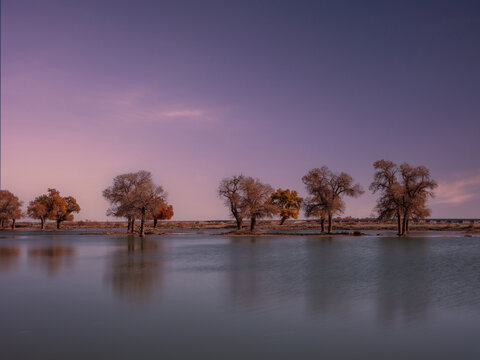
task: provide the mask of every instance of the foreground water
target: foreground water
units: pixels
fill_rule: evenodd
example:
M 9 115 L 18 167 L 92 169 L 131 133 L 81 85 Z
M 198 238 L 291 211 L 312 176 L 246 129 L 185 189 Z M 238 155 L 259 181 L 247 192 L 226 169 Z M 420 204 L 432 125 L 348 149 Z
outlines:
M 49 234 L 18 232 L 14 234 L 3 233 L 0 239 L 0 342 L 2 359 L 248 359 L 480 359 L 480 238 L 421 236 L 404 239 L 392 237 L 344 237 L 340 238 L 296 237 L 247 238 L 192 234 L 176 234 L 150 237 L 143 242 L 122 236 L 104 236 L 57 233 Z

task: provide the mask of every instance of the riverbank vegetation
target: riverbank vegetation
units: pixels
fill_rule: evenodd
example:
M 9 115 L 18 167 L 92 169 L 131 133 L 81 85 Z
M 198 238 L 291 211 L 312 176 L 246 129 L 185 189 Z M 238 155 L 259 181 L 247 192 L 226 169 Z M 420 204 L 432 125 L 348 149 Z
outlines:
M 347 172 L 334 172 L 325 166 L 308 171 L 302 178 L 307 195 L 304 199 L 293 189 L 280 188 L 276 189 L 256 178 L 243 175 L 235 175 L 221 180 L 218 189 L 218 195 L 223 201 L 234 221 L 218 221 L 168 222 L 174 215 L 173 206 L 167 202 L 167 194 L 161 185 L 155 183 L 150 172 L 144 170 L 115 176 L 111 185 L 102 192 L 103 196 L 111 204 L 106 215 L 127 220 L 112 222 L 91 222 L 87 221 L 73 222 L 74 213 L 80 213 L 80 206 L 73 196 L 61 196 L 59 191 L 53 188 L 29 202 L 25 213 L 22 209 L 23 201 L 7 190 L 0 190 L 0 226 L 4 229 L 8 224 L 14 230 L 19 220 L 27 216 L 40 221 L 40 229 L 47 230 L 47 220 L 53 220 L 58 230 L 63 222 L 67 228 L 109 228 L 126 227 L 128 234 L 137 234 L 136 221 L 140 220 L 139 236 L 143 237 L 147 233 L 155 233 L 157 227 L 166 228 L 190 229 L 233 228 L 240 233 L 247 231 L 254 233 L 259 225 L 263 230 L 280 229 L 318 229 L 323 233 L 332 234 L 335 225 L 337 231 L 350 230 L 396 229 L 398 236 L 406 235 L 409 230 L 459 230 L 457 225 L 421 224 L 431 214 L 427 205 L 428 200 L 433 197 L 437 184 L 426 167 L 422 166 L 415 167 L 405 163 L 398 165 L 385 159 L 374 162 L 374 176 L 369 188 L 378 198 L 374 211 L 377 217 L 366 222 L 361 220 L 352 222 L 338 221 L 346 210 L 345 197 L 360 197 L 365 191 Z M 306 220 L 297 221 L 302 211 Z M 246 219 L 249 223 L 248 231 L 243 228 Z M 479 231 L 472 225 L 471 233 Z M 28 223 L 22 222 L 21 227 L 28 227 Z M 151 229 L 146 232 L 147 223 Z M 277 216 L 280 220 L 271 220 Z

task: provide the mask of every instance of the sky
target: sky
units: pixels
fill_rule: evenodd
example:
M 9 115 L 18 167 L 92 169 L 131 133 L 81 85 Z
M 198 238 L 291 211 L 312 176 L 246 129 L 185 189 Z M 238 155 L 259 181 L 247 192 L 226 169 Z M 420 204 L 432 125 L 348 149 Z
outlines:
M 221 178 L 240 173 L 258 178 L 276 188 L 291 188 L 306 196 L 301 179 L 310 169 L 325 165 L 335 172 L 346 171 L 365 188 L 364 196 L 348 200 L 344 216 L 362 217 L 371 215 L 376 197 L 367 190 L 373 175 L 373 162 L 382 159 L 427 166 L 439 186 L 431 203 L 432 217 L 480 217 L 480 1 L 341 1 L 257 1 L 42 0 L 3 0 L 1 9 L 2 187 L 15 193 L 26 203 L 52 186 L 65 195 L 75 195 L 82 209 L 77 219 L 105 220 L 108 204 L 100 195 L 117 174 L 145 169 L 152 172 L 155 181 L 164 187 L 175 210 L 174 220 L 227 219 L 229 214 L 216 192 Z

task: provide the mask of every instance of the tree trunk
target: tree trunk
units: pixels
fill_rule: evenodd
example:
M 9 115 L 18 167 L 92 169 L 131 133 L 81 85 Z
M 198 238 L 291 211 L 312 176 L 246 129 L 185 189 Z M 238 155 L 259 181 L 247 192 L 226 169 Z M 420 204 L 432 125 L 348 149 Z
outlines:
M 321 232 L 324 233 L 325 231 L 325 219 L 322 217 L 320 220 L 321 228 Z
M 140 233 L 140 237 L 144 237 L 145 235 L 144 229 L 145 219 L 145 212 L 146 214 L 145 208 L 142 208 L 141 218 Z
M 328 217 L 328 234 L 331 234 L 332 232 L 333 227 L 332 220 L 332 215 L 329 214 Z
M 42 217 L 40 218 L 41 222 L 41 230 L 45 230 L 45 218 Z
M 282 217 L 280 223 L 280 225 L 283 225 L 285 222 L 287 218 L 286 217 Z
M 127 218 L 127 233 L 130 233 L 131 231 L 131 220 L 132 220 L 130 216 Z
M 16 219 L 12 219 L 12 227 L 11 225 L 12 230 L 15 230 L 16 224 Z
M 256 222 L 256 218 L 254 217 L 251 218 L 250 231 L 253 232 L 255 227 Z
M 405 228 L 407 234 L 409 230 L 409 220 L 407 217 L 406 224 L 406 230 Z
M 397 216 L 397 235 L 400 236 L 401 236 L 401 217 L 400 212 L 397 211 L 396 218 Z
M 242 219 L 238 216 L 235 217 L 236 221 L 237 230 L 241 230 L 242 226 Z
M 61 221 L 59 220 L 57 220 L 56 224 L 57 222 L 57 229 L 61 229 L 60 228 Z
M 406 233 L 406 226 L 408 215 L 405 214 L 403 218 L 402 225 L 402 229 L 401 234 L 403 237 Z
M 153 228 L 157 228 L 158 219 L 155 218 L 153 224 Z
M 135 217 L 132 217 L 131 224 L 131 229 L 130 233 L 132 233 L 132 235 L 135 231 Z

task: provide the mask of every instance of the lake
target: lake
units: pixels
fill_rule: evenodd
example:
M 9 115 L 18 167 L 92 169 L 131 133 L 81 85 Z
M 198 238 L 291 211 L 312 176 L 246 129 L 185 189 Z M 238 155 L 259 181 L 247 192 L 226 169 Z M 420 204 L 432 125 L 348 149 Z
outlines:
M 143 241 L 122 235 L 83 235 L 78 232 L 18 232 L 14 233 L 2 232 L 0 240 L 0 340 L 2 359 L 334 359 L 480 359 L 480 238 L 449 237 L 441 233 L 424 233 L 401 239 L 391 236 L 337 237 L 233 237 L 191 232 L 149 237 Z

